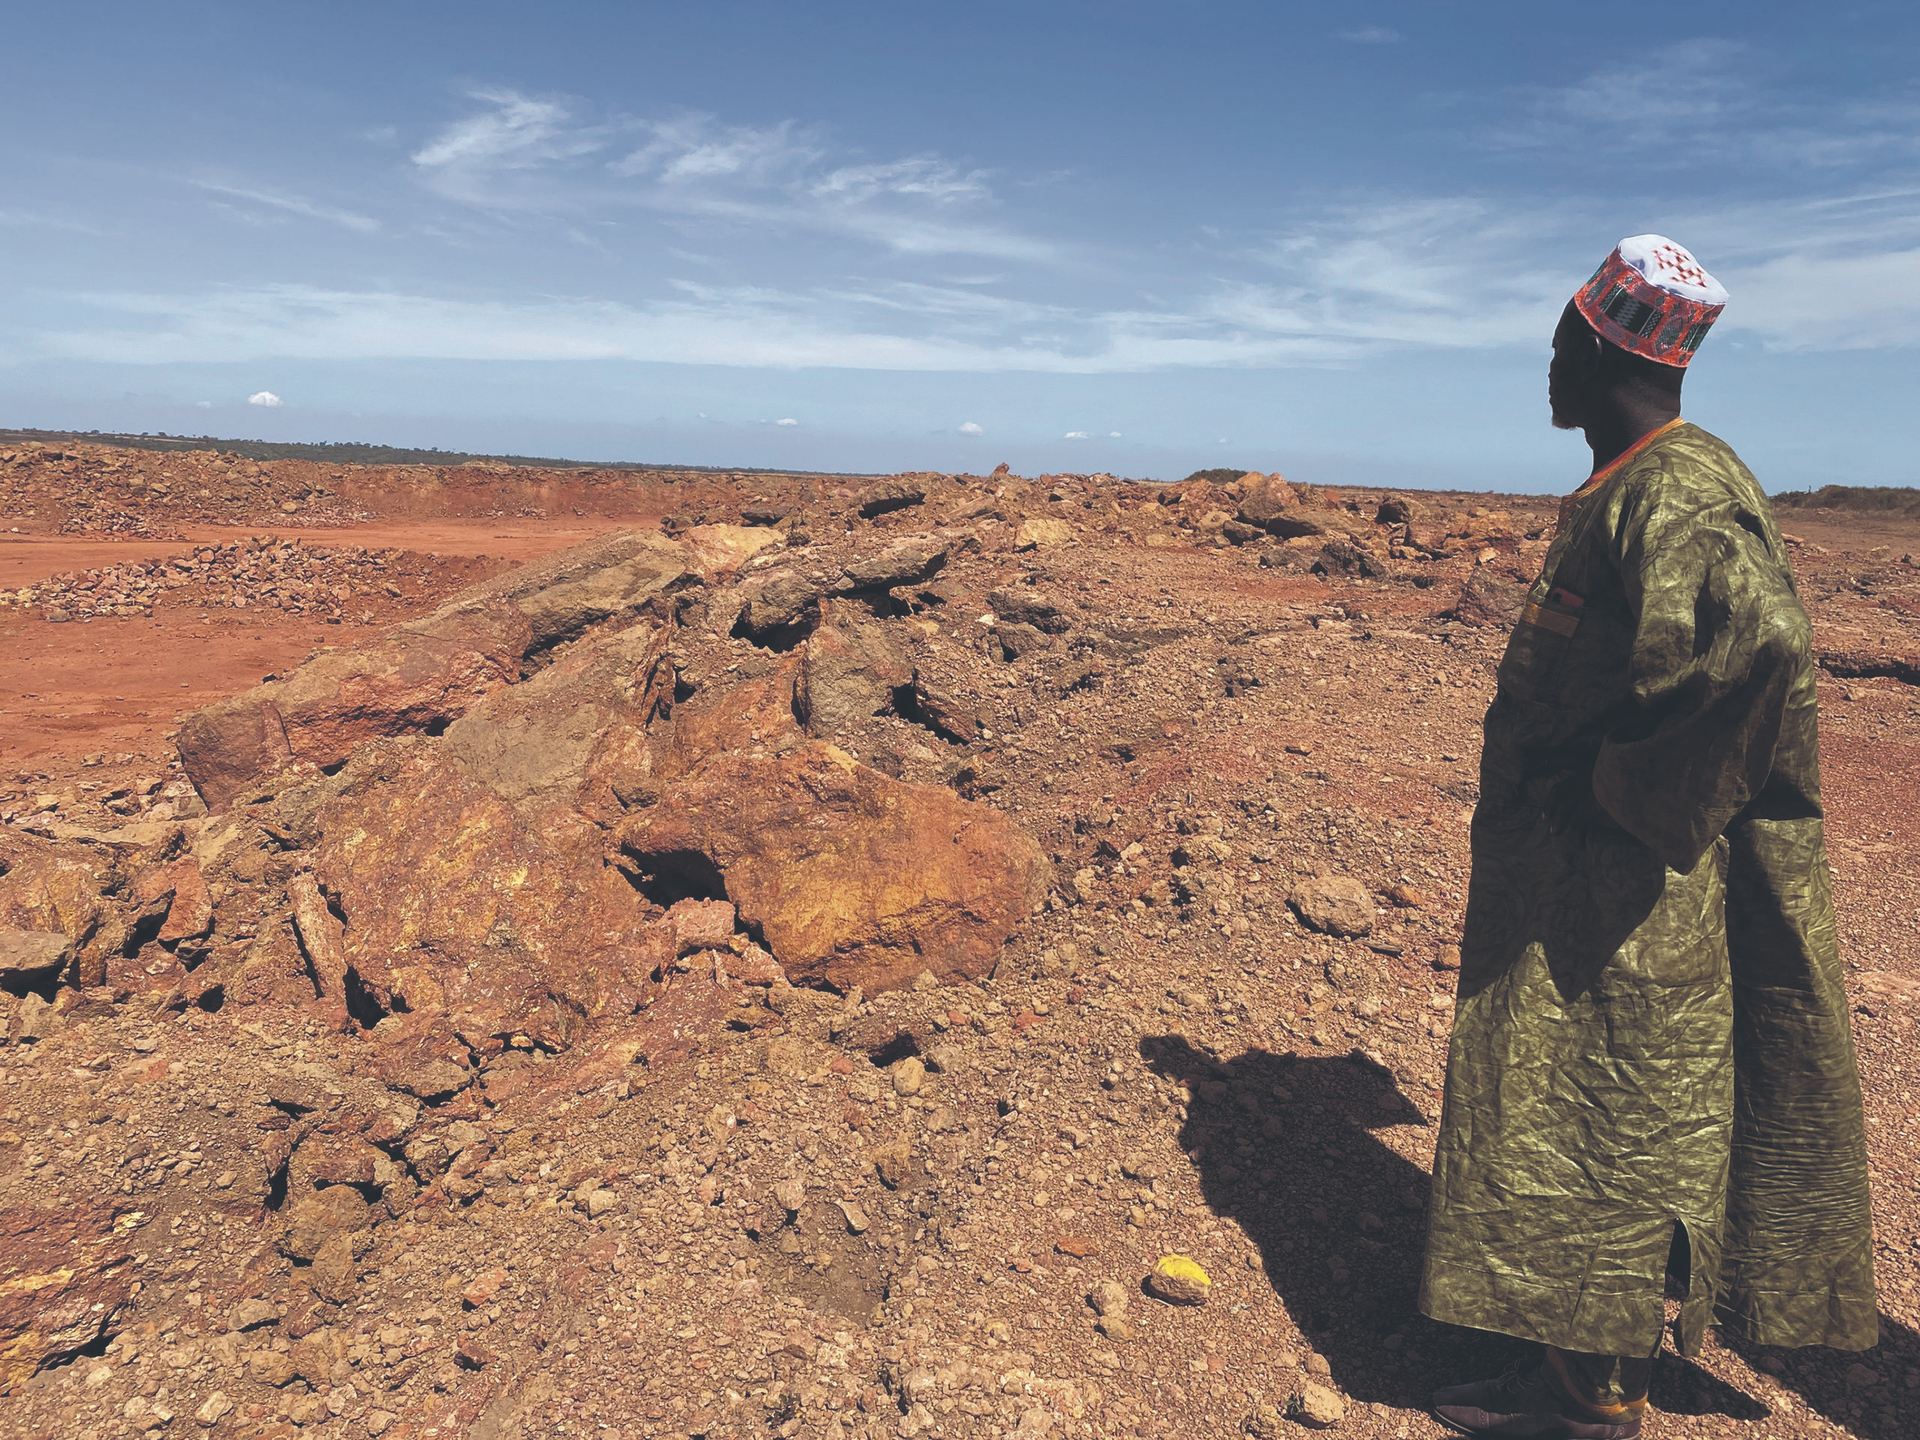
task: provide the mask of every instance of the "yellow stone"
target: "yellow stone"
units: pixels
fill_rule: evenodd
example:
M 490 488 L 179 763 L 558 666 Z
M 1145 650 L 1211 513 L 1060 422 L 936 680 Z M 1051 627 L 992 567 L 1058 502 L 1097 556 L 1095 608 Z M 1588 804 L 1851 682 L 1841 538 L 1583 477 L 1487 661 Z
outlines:
M 1180 1255 L 1163 1255 L 1156 1262 L 1146 1281 L 1147 1287 L 1156 1297 L 1173 1304 L 1194 1305 L 1205 1304 L 1212 1283 L 1204 1269 L 1191 1258 Z

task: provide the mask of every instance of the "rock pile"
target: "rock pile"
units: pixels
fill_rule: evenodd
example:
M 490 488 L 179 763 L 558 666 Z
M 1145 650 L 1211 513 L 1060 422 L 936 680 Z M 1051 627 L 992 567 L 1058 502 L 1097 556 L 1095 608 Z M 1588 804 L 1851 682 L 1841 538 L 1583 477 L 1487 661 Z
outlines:
M 0 513 L 51 522 L 62 532 L 152 537 L 172 534 L 184 522 L 258 523 L 270 515 L 275 522 L 340 525 L 365 517 L 333 488 L 341 476 L 339 470 L 298 461 L 257 462 L 219 451 L 157 452 L 78 442 L 27 441 L 0 444 Z
M 0 604 L 29 609 L 54 622 L 100 617 L 152 616 L 159 605 L 182 609 L 268 609 L 338 621 L 392 600 L 430 598 L 446 592 L 471 577 L 471 566 L 439 557 L 394 549 L 372 551 L 359 547 L 323 548 L 263 536 L 199 547 L 174 558 L 128 561 L 111 567 L 57 575 L 32 586 L 0 593 Z

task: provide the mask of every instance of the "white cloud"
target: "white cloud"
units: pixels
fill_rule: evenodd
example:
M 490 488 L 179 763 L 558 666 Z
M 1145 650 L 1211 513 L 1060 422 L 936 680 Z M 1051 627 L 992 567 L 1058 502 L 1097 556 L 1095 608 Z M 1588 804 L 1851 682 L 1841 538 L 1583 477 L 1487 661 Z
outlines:
M 775 422 L 777 426 L 788 427 L 798 426 L 799 422 L 794 418 L 782 418 Z
M 1557 207 L 1458 197 L 1326 209 L 1217 261 L 1217 274 L 1162 286 L 1165 299 L 1124 309 L 1050 302 L 973 284 L 839 280 L 830 286 L 782 288 L 670 280 L 661 294 L 628 302 L 561 296 L 504 299 L 281 286 L 160 293 L 66 294 L 61 328 L 11 329 L 13 364 L 57 357 L 127 363 L 262 363 L 288 359 L 616 360 L 760 367 L 1101 374 L 1187 368 L 1345 366 L 1386 351 L 1524 346 L 1541 351 L 1564 302 L 1621 230 L 1658 229 L 1684 239 L 1735 294 L 1721 333 L 1744 330 L 1769 348 L 1820 349 L 1907 345 L 1920 330 L 1920 189 L 1887 189 L 1802 202 L 1686 212 L 1571 201 Z M 1489 252 L 1514 259 L 1490 270 Z M 984 433 L 971 419 L 959 433 Z
M 922 196 L 941 204 L 990 199 L 983 171 L 963 174 L 939 158 L 922 156 L 886 164 L 843 167 L 833 171 L 811 186 L 813 195 L 848 200 L 862 200 L 885 194 Z
M 1404 37 L 1398 32 L 1378 25 L 1370 25 L 1356 29 L 1335 32 L 1333 38 L 1350 43 L 1366 45 L 1379 45 L 1399 43 Z
M 1490 138 L 1509 145 L 1561 145 L 1604 132 L 1610 145 L 1634 151 L 1643 164 L 1659 166 L 1698 161 L 1723 147 L 1716 133 L 1730 121 L 1747 130 L 1758 96 L 1737 63 L 1745 46 L 1718 38 L 1670 42 L 1628 64 L 1597 70 L 1572 85 L 1520 93 L 1531 116 Z
M 249 395 L 247 401 L 249 405 L 271 408 L 281 407 L 284 403 L 278 395 L 265 390 Z
M 1117 431 L 1109 431 L 1109 438 L 1122 438 L 1122 433 Z
M 558 102 L 534 100 L 510 90 L 472 92 L 471 98 L 491 104 L 492 109 L 450 125 L 433 141 L 411 155 L 414 164 L 430 170 L 486 165 L 520 167 L 591 152 L 603 142 L 594 131 L 569 127 L 570 111 Z
M 1502 124 L 1481 132 L 1483 141 L 1496 149 L 1579 150 L 1602 132 L 1612 153 L 1630 155 L 1639 176 L 1689 169 L 1709 171 L 1716 182 L 1732 166 L 1757 166 L 1776 178 L 1797 166 L 1819 171 L 1866 164 L 1907 166 L 1920 157 L 1920 101 L 1911 96 L 1821 95 L 1816 101 L 1799 95 L 1768 74 L 1767 57 L 1734 40 L 1704 38 L 1675 41 L 1624 64 L 1599 69 L 1564 87 L 1526 87 L 1504 98 Z
M 763 127 L 727 125 L 709 114 L 691 113 L 667 119 L 609 118 L 592 122 L 579 119 L 571 102 L 536 100 L 506 89 L 471 94 L 489 108 L 449 126 L 412 156 L 418 177 L 436 192 L 486 210 L 559 215 L 637 207 L 719 225 L 818 231 L 859 238 L 901 253 L 966 254 L 1031 261 L 1054 258 L 1060 247 L 967 216 L 994 200 L 983 171 L 968 171 L 938 156 L 922 155 L 875 163 L 831 164 L 825 141 L 793 120 Z
M 327 206 L 296 195 L 288 195 L 205 180 L 191 180 L 191 184 L 201 189 L 296 214 L 325 221 L 363 233 L 379 230 L 381 226 L 379 220 L 351 211 Z
M 983 428 L 975 422 L 969 421 L 960 425 L 959 433 L 972 436 L 978 436 L 984 433 Z
M 1062 437 L 1069 440 L 1084 440 L 1090 438 L 1090 433 L 1086 431 L 1072 431 L 1067 433 Z
M 791 120 L 769 127 L 725 126 L 709 115 L 695 113 L 664 121 L 640 122 L 634 127 L 649 135 L 645 143 L 624 156 L 608 162 L 609 171 L 623 177 L 650 176 L 670 185 L 737 177 L 768 183 L 795 176 L 819 158 L 820 152 Z
M 208 409 L 212 408 L 212 402 L 204 400 L 195 402 L 196 408 Z

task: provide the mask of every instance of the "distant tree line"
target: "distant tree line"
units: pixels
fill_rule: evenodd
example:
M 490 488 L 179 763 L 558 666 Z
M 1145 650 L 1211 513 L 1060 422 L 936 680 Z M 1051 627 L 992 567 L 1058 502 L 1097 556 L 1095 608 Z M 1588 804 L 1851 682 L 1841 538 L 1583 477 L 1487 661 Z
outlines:
M 324 463 L 368 465 L 428 465 L 451 466 L 478 462 L 550 469 L 667 470 L 725 474 L 787 474 L 810 473 L 757 467 L 723 467 L 645 462 L 596 462 L 551 458 L 444 451 L 436 448 L 416 449 L 355 442 L 289 443 L 145 433 L 135 434 L 0 429 L 0 443 L 29 441 L 86 443 L 158 451 L 222 451 L 252 460 L 301 459 Z
M 1856 512 L 1920 517 L 1920 489 L 1908 486 L 1885 486 L 1861 487 L 1829 484 L 1816 490 L 1783 492 L 1772 497 L 1777 508 L 1798 509 L 1823 508 Z

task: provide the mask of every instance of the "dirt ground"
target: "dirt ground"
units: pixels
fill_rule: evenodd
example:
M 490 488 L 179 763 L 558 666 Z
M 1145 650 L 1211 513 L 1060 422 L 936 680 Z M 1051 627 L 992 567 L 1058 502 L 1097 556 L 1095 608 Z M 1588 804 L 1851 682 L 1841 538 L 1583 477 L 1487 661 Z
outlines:
M 1480 726 L 1506 633 L 1453 607 L 1477 573 L 1538 565 L 1551 508 L 1543 498 L 1411 494 L 1471 537 L 1371 577 L 1262 563 L 1263 546 L 1208 542 L 1095 485 L 1083 510 L 1111 516 L 1060 549 L 1016 551 L 988 515 L 915 624 L 915 664 L 973 715 L 979 738 L 954 746 L 889 713 L 843 743 L 889 774 L 960 787 L 1018 820 L 1055 863 L 1060 900 L 1020 929 L 991 980 L 869 996 L 797 991 L 777 1009 L 688 981 L 634 1021 L 651 1048 L 646 1066 L 533 1052 L 501 1082 L 420 1104 L 376 1084 L 363 1036 L 326 1034 L 296 1011 L 140 1000 L 85 1005 L 37 1043 L 0 1048 L 0 1216 L 99 1215 L 102 1277 L 138 1275 L 112 1331 L 37 1369 L 0 1406 L 3 1436 L 528 1437 L 1232 1436 L 1306 1433 L 1310 1388 L 1336 1398 L 1335 1434 L 1410 1440 L 1447 1434 L 1423 1409 L 1433 1387 L 1498 1369 L 1525 1347 L 1428 1323 L 1411 1306 L 1466 885 Z M 0 812 L 10 825 L 116 825 L 176 780 L 169 738 L 182 714 L 294 666 L 317 646 L 368 640 L 467 584 L 617 526 L 739 516 L 772 482 L 666 490 L 629 476 L 568 493 L 491 474 L 486 502 L 484 517 L 431 513 L 450 481 L 328 472 L 361 523 L 277 527 L 157 516 L 169 540 L 92 537 L 24 480 L 1 524 L 0 590 L 33 595 L 0 611 Z M 1709 1345 L 1698 1361 L 1662 1355 L 1648 1435 L 1896 1438 L 1920 1433 L 1920 870 L 1920 525 L 1783 513 L 1820 651 L 1824 797 L 1869 1126 L 1883 1341 L 1864 1356 Z M 184 580 L 135 614 L 61 619 L 84 572 L 184 558 L 257 535 L 287 574 L 314 551 L 392 556 L 323 596 L 234 607 L 235 584 Z M 1045 661 L 982 652 L 986 595 L 1018 580 L 1067 596 L 1104 644 Z M 286 1184 L 367 1197 L 346 1288 L 323 1297 L 289 1227 Z M 1298 925 L 1282 899 L 1297 876 L 1356 874 L 1379 897 L 1371 934 L 1342 941 Z M 264 1200 L 235 1180 L 285 1135 L 307 1135 L 300 1155 L 364 1134 L 392 1161 L 350 1180 L 299 1168 Z M 683 674 L 755 676 L 779 657 L 688 620 Z M 1162 1253 L 1194 1256 L 1214 1281 L 1205 1307 L 1173 1308 L 1140 1294 L 1140 1280 Z M 813 536 L 822 569 L 926 522 L 906 511 Z M 910 1178 L 889 1180 L 871 1157 L 892 1136 L 913 1145 Z M 1164 898 L 1176 865 L 1211 877 L 1191 905 Z M 819 503 L 859 482 L 805 480 L 774 496 Z M 1084 491 L 1041 478 L 1033 504 L 1057 515 Z M 786 1216 L 766 1196 L 796 1176 L 809 1198 Z M 1130 1300 L 1103 1319 L 1086 1298 L 1111 1280 Z
M 581 542 L 622 522 L 606 521 L 502 526 L 498 520 L 440 519 L 406 523 L 372 523 L 348 529 L 268 527 L 246 533 L 318 546 L 393 547 L 436 558 L 433 581 L 414 588 L 402 602 L 385 597 L 366 620 L 334 625 L 269 609 L 238 615 L 179 604 L 162 605 L 152 616 L 97 618 L 58 628 L 0 608 L 0 778 L 19 773 L 53 779 L 74 770 L 83 756 L 133 754 L 142 766 L 164 763 L 171 753 L 164 740 L 180 715 L 294 666 L 318 645 L 348 643 L 426 609 L 462 584 Z M 35 585 L 57 574 L 189 554 L 194 546 L 233 540 L 232 530 L 189 525 L 180 540 L 148 541 L 54 534 L 0 534 L 0 591 Z

